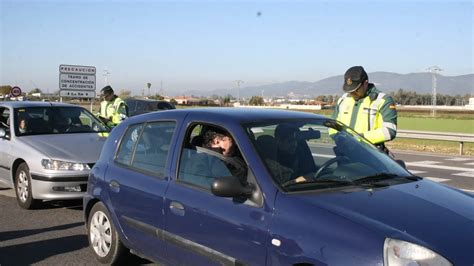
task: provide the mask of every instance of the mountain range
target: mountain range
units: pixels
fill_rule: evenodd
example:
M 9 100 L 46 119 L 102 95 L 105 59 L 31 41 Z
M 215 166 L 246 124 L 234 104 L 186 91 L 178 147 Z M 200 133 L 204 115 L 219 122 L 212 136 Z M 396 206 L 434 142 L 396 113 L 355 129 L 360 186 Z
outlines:
M 244 98 L 248 98 L 252 96 L 277 97 L 284 97 L 291 93 L 297 97 L 315 97 L 319 95 L 341 95 L 342 91 L 343 75 L 339 75 L 320 80 L 315 82 L 293 81 L 258 86 L 240 87 L 240 97 Z M 408 91 L 413 91 L 419 94 L 428 94 L 432 93 L 432 73 L 420 73 L 400 74 L 388 72 L 374 72 L 368 74 L 370 82 L 375 84 L 377 88 L 385 92 L 395 92 L 401 89 Z M 437 93 L 452 95 L 462 95 L 469 94 L 474 95 L 474 74 L 455 76 L 443 76 L 436 73 L 437 83 Z M 218 89 L 210 91 L 186 91 L 185 95 L 201 95 L 205 96 L 216 95 L 224 96 L 229 94 L 237 97 L 236 87 L 231 89 Z

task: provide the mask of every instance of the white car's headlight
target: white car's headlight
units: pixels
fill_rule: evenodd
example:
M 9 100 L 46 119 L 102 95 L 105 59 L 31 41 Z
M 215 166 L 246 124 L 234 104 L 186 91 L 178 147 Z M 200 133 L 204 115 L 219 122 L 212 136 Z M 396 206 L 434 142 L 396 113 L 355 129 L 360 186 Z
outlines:
M 83 163 L 77 163 L 61 161 L 57 160 L 43 159 L 41 162 L 43 168 L 50 170 L 67 170 L 78 171 L 89 170 L 90 168 L 87 164 Z
M 433 251 L 419 245 L 404 241 L 388 238 L 384 242 L 384 266 L 405 265 L 409 266 L 422 265 L 452 265 L 450 262 L 440 255 Z

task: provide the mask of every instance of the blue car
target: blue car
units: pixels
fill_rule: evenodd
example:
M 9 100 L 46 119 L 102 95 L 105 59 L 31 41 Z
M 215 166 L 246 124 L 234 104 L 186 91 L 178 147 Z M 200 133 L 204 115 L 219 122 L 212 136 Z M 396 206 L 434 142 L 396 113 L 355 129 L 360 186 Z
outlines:
M 100 158 L 91 171 L 84 201 L 84 212 L 89 242 L 96 259 L 102 263 L 116 263 L 131 253 L 153 261 L 174 265 L 423 265 L 474 265 L 474 195 L 415 176 L 349 128 L 327 117 L 301 112 L 232 108 L 171 110 L 129 118 L 114 129 L 105 143 Z

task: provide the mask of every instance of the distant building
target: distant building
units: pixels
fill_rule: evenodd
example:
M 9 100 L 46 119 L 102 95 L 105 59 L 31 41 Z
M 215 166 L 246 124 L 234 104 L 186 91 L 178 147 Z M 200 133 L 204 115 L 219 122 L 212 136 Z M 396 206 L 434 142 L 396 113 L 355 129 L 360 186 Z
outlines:
M 465 106 L 466 108 L 470 110 L 474 110 L 474 97 L 471 97 L 470 99 L 469 97 L 469 101 L 468 105 Z

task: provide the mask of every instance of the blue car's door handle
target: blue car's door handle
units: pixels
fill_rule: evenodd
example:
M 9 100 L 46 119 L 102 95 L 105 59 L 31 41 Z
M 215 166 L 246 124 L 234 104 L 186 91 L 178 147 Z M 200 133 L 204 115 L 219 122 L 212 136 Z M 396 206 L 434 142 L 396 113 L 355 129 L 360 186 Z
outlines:
M 185 212 L 184 206 L 181 203 L 173 201 L 170 204 L 169 209 L 170 207 L 171 212 L 175 214 L 180 216 L 184 216 Z
M 114 192 L 119 192 L 120 190 L 120 183 L 118 181 L 114 180 L 110 181 L 109 185 L 110 189 Z

